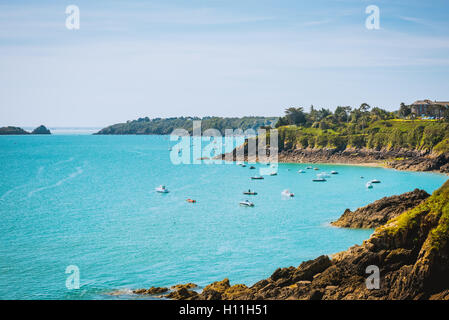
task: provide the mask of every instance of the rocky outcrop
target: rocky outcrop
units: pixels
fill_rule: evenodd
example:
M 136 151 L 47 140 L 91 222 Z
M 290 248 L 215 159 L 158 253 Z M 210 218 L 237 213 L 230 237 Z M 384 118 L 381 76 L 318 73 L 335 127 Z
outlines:
M 50 130 L 45 127 L 45 126 L 42 125 L 36 128 L 32 131 L 32 134 L 51 134 Z
M 148 295 L 156 295 L 164 293 L 168 291 L 168 288 L 162 287 L 152 287 L 148 289 L 141 289 L 133 290 L 134 295 L 135 294 Z
M 9 126 L 8 127 L 4 127 L 0 128 L 0 135 L 26 135 L 30 134 L 30 133 L 21 128 L 17 127 Z M 50 130 L 45 127 L 46 126 L 41 125 L 32 131 L 31 134 L 51 134 Z
M 413 208 L 420 204 L 424 200 L 431 196 L 423 190 L 415 189 L 414 191 L 389 197 L 385 197 L 357 210 L 353 212 L 351 210 L 347 209 L 341 217 L 336 221 L 331 223 L 334 226 L 348 228 L 375 228 L 385 224 L 388 221 L 398 216 L 405 211 Z
M 399 170 L 418 171 L 439 171 L 443 173 L 449 173 L 449 155 L 445 154 L 434 154 L 427 151 L 405 150 L 407 149 L 393 150 L 352 149 L 348 149 L 342 150 L 321 148 L 323 149 L 298 149 L 283 151 L 279 153 L 279 162 L 285 162 L 308 163 L 331 163 L 354 164 L 376 164 Z
M 355 148 L 347 148 L 343 149 L 333 148 L 292 148 L 290 149 L 284 149 L 278 152 L 278 157 L 277 161 L 281 162 L 296 163 L 327 163 L 350 164 L 366 164 L 383 166 L 400 170 L 417 171 L 439 171 L 443 173 L 449 173 L 449 154 L 445 154 L 433 153 L 427 150 L 389 149 L 385 149 L 379 150 L 363 148 L 359 149 Z M 248 158 L 248 139 L 242 146 L 235 148 L 232 152 L 215 157 L 217 159 L 223 159 L 237 161 L 259 161 L 258 157 L 253 155 Z M 267 156 L 269 156 L 269 150 L 266 150 Z
M 0 135 L 25 135 L 30 134 L 30 133 L 18 127 L 9 126 L 7 127 L 1 127 L 0 130 Z
M 414 208 L 403 213 L 375 230 L 372 236 L 361 245 L 352 247 L 346 251 L 336 254 L 330 260 L 326 255 L 303 263 L 297 267 L 282 268 L 277 270 L 267 279 L 261 280 L 249 288 L 243 285 L 231 286 L 227 279 L 206 286 L 201 294 L 191 293 L 190 299 L 230 299 L 229 293 L 232 287 L 232 299 L 298 299 L 311 300 L 334 299 L 449 299 L 449 218 L 449 180 L 431 196 Z M 377 268 L 379 272 L 379 288 L 367 286 L 367 280 Z

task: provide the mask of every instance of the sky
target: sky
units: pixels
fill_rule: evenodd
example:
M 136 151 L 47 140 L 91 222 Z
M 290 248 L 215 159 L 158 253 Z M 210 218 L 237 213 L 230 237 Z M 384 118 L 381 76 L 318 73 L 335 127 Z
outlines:
M 287 107 L 310 107 L 335 109 L 339 105 L 357 107 L 364 102 L 374 106 L 396 111 L 402 101 L 408 105 L 418 99 L 449 100 L 449 1 L 395 0 L 380 1 L 348 0 L 162 0 L 144 1 L 140 0 L 48 1 L 0 0 L 0 126 L 10 125 L 31 127 L 42 124 L 52 127 L 83 126 L 101 127 L 142 117 L 207 116 L 280 116 Z M 69 4 L 78 6 L 80 13 L 80 30 L 69 30 L 66 26 L 66 8 Z M 370 4 L 379 7 L 380 29 L 366 29 L 365 22 L 369 15 L 365 11 Z

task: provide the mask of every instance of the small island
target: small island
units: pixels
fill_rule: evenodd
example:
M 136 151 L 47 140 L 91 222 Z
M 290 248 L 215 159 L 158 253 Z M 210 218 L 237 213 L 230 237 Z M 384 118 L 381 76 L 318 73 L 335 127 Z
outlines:
M 27 135 L 34 134 L 32 135 L 43 134 L 51 134 L 50 130 L 48 129 L 43 125 L 41 125 L 33 130 L 31 133 L 19 127 L 9 126 L 0 128 L 0 135 Z
M 30 133 L 19 127 L 9 126 L 5 127 L 1 127 L 0 130 L 0 135 L 25 135 L 30 134 Z
M 44 125 L 41 125 L 35 129 L 30 133 L 32 134 L 51 134 L 50 130 L 45 127 Z

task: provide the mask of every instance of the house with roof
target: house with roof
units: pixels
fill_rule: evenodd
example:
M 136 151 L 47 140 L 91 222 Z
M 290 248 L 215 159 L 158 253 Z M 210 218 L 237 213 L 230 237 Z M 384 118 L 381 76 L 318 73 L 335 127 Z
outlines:
M 417 116 L 425 117 L 434 118 L 438 119 L 443 117 L 445 112 L 449 107 L 449 101 L 432 101 L 427 99 L 425 100 L 418 100 L 414 102 L 414 103 L 410 105 L 411 112 Z

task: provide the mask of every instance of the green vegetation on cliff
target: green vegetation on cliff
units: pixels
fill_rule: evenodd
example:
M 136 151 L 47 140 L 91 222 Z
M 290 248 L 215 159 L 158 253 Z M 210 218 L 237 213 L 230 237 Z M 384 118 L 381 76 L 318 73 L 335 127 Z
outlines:
M 193 129 L 193 120 L 201 120 L 202 131 L 213 128 L 219 130 L 224 136 L 225 132 L 225 129 L 240 129 L 244 130 L 251 129 L 257 129 L 266 126 L 272 126 L 277 121 L 277 117 L 253 117 L 233 118 L 211 117 L 197 118 L 199 117 L 188 117 L 160 118 L 150 119 L 147 117 L 124 123 L 115 124 L 101 130 L 96 134 L 115 134 L 119 135 L 130 134 L 162 134 L 160 135 L 170 134 L 174 130 L 180 128 L 184 129 L 191 133 Z
M 429 221 L 437 221 L 436 227 L 431 230 L 429 234 L 429 243 L 431 247 L 438 248 L 444 243 L 445 245 L 449 238 L 449 180 L 442 187 L 434 192 L 433 195 L 424 202 L 413 209 L 405 212 L 396 218 L 391 220 L 384 226 L 379 229 L 392 235 L 396 235 L 401 233 L 408 232 L 413 229 L 419 229 L 422 224 Z
M 365 148 L 375 150 L 381 150 L 404 149 L 422 151 L 434 151 L 441 154 L 449 151 L 449 122 L 443 119 L 439 121 L 431 120 L 416 120 L 404 119 L 399 116 L 400 112 L 390 112 L 377 108 L 371 109 L 366 103 L 359 108 L 354 110 L 349 107 L 339 107 L 333 112 L 326 109 L 316 110 L 312 107 L 309 113 L 304 112 L 302 108 L 290 108 L 286 110 L 286 115 L 280 119 L 276 125 L 279 129 L 280 145 L 280 150 L 301 149 L 319 149 L 324 148 L 342 150 L 349 148 L 360 149 Z

